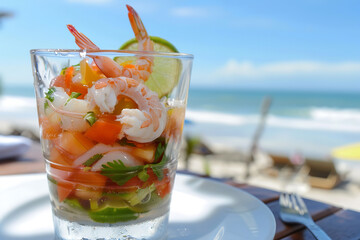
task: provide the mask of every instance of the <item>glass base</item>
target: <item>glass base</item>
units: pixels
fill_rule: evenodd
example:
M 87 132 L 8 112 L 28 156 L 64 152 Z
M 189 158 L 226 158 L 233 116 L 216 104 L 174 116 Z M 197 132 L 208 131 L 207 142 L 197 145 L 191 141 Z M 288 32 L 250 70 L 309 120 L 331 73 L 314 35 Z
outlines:
M 147 221 L 136 222 L 132 222 L 128 224 L 123 223 L 117 224 L 104 224 L 100 225 L 82 224 L 75 222 L 71 222 L 61 218 L 53 214 L 55 233 L 55 239 L 58 240 L 162 240 L 166 239 L 167 227 L 168 224 L 169 212 L 164 215 Z

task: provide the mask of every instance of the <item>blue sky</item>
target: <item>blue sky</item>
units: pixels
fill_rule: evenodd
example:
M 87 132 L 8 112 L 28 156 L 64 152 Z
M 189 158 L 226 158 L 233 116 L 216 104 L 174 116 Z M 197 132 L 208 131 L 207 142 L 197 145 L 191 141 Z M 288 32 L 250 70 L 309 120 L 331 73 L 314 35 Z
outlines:
M 360 91 L 360 2 L 355 0 L 340 1 L 330 0 L 304 0 L 300 1 L 276 0 L 255 0 L 251 1 L 237 0 L 226 1 L 204 0 L 195 1 L 189 0 L 176 1 L 172 0 L 137 0 L 131 1 L 109 0 L 2 0 L 0 4 L 0 10 L 14 12 L 14 17 L 3 20 L 0 29 L 0 75 L 4 85 L 32 85 L 32 77 L 29 50 L 35 48 L 77 48 L 72 37 L 66 28 L 66 24 L 72 24 L 89 37 L 103 49 L 116 49 L 133 35 L 127 16 L 126 4 L 132 5 L 139 13 L 150 35 L 163 37 L 171 42 L 182 52 L 195 54 L 191 86 L 196 87 L 208 87 L 241 88 L 323 90 Z

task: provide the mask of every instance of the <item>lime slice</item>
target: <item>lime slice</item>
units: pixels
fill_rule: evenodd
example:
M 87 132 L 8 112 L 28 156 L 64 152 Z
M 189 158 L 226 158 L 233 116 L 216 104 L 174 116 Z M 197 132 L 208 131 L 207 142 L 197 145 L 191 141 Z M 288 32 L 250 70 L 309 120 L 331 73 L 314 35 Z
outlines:
M 145 83 L 145 85 L 158 94 L 160 98 L 171 93 L 172 90 L 178 83 L 181 70 L 181 61 L 177 59 L 169 57 L 154 57 L 154 61 L 153 70 L 149 78 Z M 152 36 L 150 37 L 154 44 L 154 51 L 161 52 L 178 52 L 174 45 L 164 39 L 157 37 Z M 138 46 L 137 39 L 133 38 L 124 43 L 120 48 L 120 50 L 130 50 L 134 51 L 138 50 Z M 136 57 L 118 57 L 114 60 L 121 65 L 127 64 L 131 62 L 135 63 Z
M 150 36 L 150 38 L 154 43 L 154 51 L 161 52 L 173 52 L 177 53 L 178 51 L 175 46 L 168 41 L 162 38 L 154 36 Z M 122 50 L 129 50 L 136 51 L 138 50 L 138 46 L 136 38 L 133 38 L 124 43 L 119 49 Z

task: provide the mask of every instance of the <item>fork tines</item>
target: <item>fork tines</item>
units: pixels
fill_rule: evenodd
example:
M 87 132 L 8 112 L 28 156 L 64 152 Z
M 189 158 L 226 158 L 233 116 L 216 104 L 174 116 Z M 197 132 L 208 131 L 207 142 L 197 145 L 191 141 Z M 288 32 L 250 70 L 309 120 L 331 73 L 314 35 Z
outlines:
M 293 209 L 294 210 L 298 213 L 302 215 L 307 214 L 308 212 L 307 208 L 302 198 L 296 193 L 281 193 L 279 200 L 281 206 L 287 208 Z

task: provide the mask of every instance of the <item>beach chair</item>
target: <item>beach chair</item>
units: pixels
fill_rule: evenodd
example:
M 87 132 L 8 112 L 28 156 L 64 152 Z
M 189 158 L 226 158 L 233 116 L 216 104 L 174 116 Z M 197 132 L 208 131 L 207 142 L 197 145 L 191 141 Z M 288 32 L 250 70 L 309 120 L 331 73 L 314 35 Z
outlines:
M 307 171 L 308 177 L 308 181 L 310 185 L 311 186 L 317 188 L 328 189 L 332 189 L 338 185 L 341 181 L 341 177 L 337 171 L 333 161 L 331 160 L 333 159 L 328 160 L 312 159 L 306 159 L 305 162 L 304 166 L 304 170 Z

